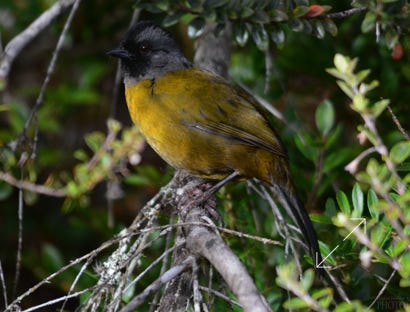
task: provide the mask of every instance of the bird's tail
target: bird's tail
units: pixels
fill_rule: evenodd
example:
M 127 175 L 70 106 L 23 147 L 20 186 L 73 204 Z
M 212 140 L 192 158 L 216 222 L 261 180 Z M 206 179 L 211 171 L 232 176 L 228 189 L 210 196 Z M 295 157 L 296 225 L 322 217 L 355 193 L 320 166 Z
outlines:
M 306 243 L 313 260 L 316 269 L 322 273 L 320 269 L 317 264 L 321 263 L 322 259 L 319 247 L 317 236 L 312 223 L 306 210 L 302 202 L 298 198 L 293 186 L 287 187 L 276 184 L 270 188 L 273 194 L 282 205 L 285 209 L 287 213 L 293 220 L 296 224 L 300 230 L 304 241 Z

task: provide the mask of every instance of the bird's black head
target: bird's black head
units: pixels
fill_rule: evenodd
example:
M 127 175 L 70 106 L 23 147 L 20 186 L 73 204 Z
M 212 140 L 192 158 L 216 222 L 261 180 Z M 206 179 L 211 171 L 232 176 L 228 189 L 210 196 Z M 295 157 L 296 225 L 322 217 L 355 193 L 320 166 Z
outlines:
M 143 79 L 154 79 L 170 71 L 191 67 L 192 65 L 183 54 L 175 41 L 168 32 L 151 22 L 143 21 L 136 24 L 130 28 L 125 37 L 118 47 L 108 52 L 108 55 L 120 58 L 125 84 L 134 84 Z

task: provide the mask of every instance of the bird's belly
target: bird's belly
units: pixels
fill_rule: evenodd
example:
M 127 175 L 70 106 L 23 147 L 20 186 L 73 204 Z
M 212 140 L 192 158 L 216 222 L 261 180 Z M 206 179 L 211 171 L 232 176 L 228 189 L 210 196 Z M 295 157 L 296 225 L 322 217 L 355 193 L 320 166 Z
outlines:
M 194 175 L 204 178 L 211 179 L 221 179 L 234 171 L 231 167 L 227 166 L 225 161 L 224 152 L 226 145 L 221 139 L 207 134 L 196 131 L 188 127 L 183 113 L 178 105 L 165 105 L 158 97 L 162 95 L 151 94 L 148 82 L 144 81 L 135 86 L 126 88 L 126 95 L 127 103 L 132 120 L 137 125 L 151 147 L 169 164 L 174 168 L 187 170 Z

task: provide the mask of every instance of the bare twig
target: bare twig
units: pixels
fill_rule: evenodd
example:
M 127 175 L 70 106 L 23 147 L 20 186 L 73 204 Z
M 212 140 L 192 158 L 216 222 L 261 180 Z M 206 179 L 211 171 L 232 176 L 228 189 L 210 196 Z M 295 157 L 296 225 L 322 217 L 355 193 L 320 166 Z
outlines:
M 354 8 L 339 12 L 331 13 L 324 16 L 323 17 L 323 18 L 336 19 L 340 19 L 348 17 L 359 13 L 365 12 L 369 9 L 366 7 L 362 7 L 358 8 Z
M 76 277 L 70 287 L 69 291 L 67 295 L 70 295 L 71 295 L 78 282 L 80 278 L 84 272 L 88 267 L 90 265 L 91 261 L 92 258 L 89 258 L 84 264 L 81 268 L 79 272 L 77 273 Z M 69 298 L 67 297 L 65 301 L 64 301 L 60 310 L 60 312 L 66 311 L 65 310 L 65 306 Z
M 271 82 L 273 70 L 273 58 L 271 54 L 271 49 L 269 45 L 268 47 L 264 53 L 265 55 L 265 80 L 264 93 L 265 95 L 269 93 L 271 89 Z
M 67 295 L 51 300 L 48 301 L 42 304 L 34 306 L 30 308 L 21 311 L 24 312 L 29 312 L 37 310 L 41 308 L 47 307 L 52 305 L 63 301 L 67 301 L 69 299 L 78 297 L 83 294 L 91 290 L 93 288 L 91 287 L 90 287 L 74 293 Z
M 238 302 L 220 292 L 213 289 L 209 287 L 199 286 L 199 289 L 208 293 L 208 294 L 210 293 L 230 303 L 230 304 L 238 306 L 239 308 L 243 308 L 241 304 Z
M 369 155 L 374 152 L 376 152 L 376 149 L 373 145 L 373 147 L 369 148 L 362 152 L 354 159 L 346 165 L 344 169 L 353 175 L 354 174 L 357 172 L 358 168 L 359 165 L 362 160 Z
M 367 309 L 370 310 L 377 301 L 382 295 L 388 286 L 390 282 L 394 276 L 396 274 L 397 270 L 393 270 L 391 274 L 387 280 L 385 282 L 383 286 L 380 290 L 376 297 L 371 303 L 368 307 Z
M 43 13 L 21 33 L 15 37 L 6 45 L 3 56 L 0 63 L 0 81 L 6 82 L 12 64 L 15 59 L 28 43 L 34 39 L 38 34 L 46 28 L 62 13 L 76 1 L 74 0 L 61 0 L 56 2 L 53 6 Z
M 67 193 L 65 189 L 57 189 L 49 187 L 43 185 L 39 185 L 28 181 L 24 181 L 18 180 L 13 176 L 8 173 L 2 172 L 0 170 L 0 180 L 1 180 L 17 188 L 28 191 L 53 197 L 63 197 L 67 196 Z
M 149 312 L 153 312 L 155 310 L 160 298 L 160 293 L 156 293 L 153 299 L 150 304 L 150 307 Z M 165 273 L 169 259 L 169 255 L 167 254 L 162 260 L 161 270 L 160 271 L 160 275 L 162 275 Z M 174 234 L 174 231 L 169 231 L 167 234 L 165 244 L 165 248 L 163 249 L 167 250 L 170 248 L 171 240 Z M 169 224 L 174 224 L 174 220 L 175 216 L 176 215 L 172 214 L 169 221 Z
M 185 260 L 182 264 L 175 266 L 168 270 L 147 287 L 146 287 L 142 293 L 132 299 L 124 308 L 119 311 L 121 312 L 130 312 L 137 308 L 143 303 L 153 294 L 160 290 L 162 286 L 169 282 L 181 273 L 191 266 L 193 259 L 190 257 Z
M 21 265 L 22 243 L 23 245 L 23 214 L 24 208 L 23 193 L 23 189 L 19 188 L 18 203 L 18 241 L 17 245 L 16 262 L 16 266 L 14 280 L 13 290 L 12 294 L 12 298 L 14 298 L 17 292 L 18 283 L 20 275 Z M 23 179 L 23 169 L 21 166 L 20 170 L 21 174 L 21 178 Z
M 174 251 L 174 249 L 179 247 L 183 245 L 185 243 L 183 242 L 179 242 L 178 244 L 171 247 L 164 251 L 157 259 L 150 263 L 150 265 L 145 269 L 133 280 L 128 284 L 124 290 L 125 293 L 126 291 L 136 283 L 148 272 L 155 266 L 164 259 L 172 252 Z M 163 275 L 165 273 L 165 269 L 164 272 L 160 275 Z
M 0 263 L 0 279 L 1 285 L 3 296 L 4 303 L 4 307 L 7 307 L 8 304 L 6 303 L 8 302 L 7 297 L 7 290 L 5 282 L 3 270 L 1 260 Z
M 61 33 L 51 59 L 48 67 L 46 76 L 44 80 L 34 106 L 31 110 L 30 114 L 26 122 L 22 131 L 20 139 L 25 138 L 26 132 L 32 121 L 35 117 L 40 106 L 43 104 L 44 100 L 45 93 L 52 75 L 54 71 L 57 62 L 58 56 L 63 46 L 66 35 L 71 24 L 73 18 L 78 8 L 79 4 L 81 0 L 76 0 L 73 4 L 72 8 Z M 36 143 L 34 145 L 32 158 L 36 157 L 35 156 L 36 150 Z M 34 144 L 37 141 L 37 135 L 34 138 Z M 73 0 L 65 0 L 70 2 L 70 6 Z
M 221 275 L 244 308 L 244 311 L 261 311 L 265 312 L 271 310 L 265 299 L 256 287 L 246 268 L 232 251 L 225 243 L 219 235 L 209 230 L 205 227 L 196 226 L 194 227 L 185 227 L 187 246 L 193 252 L 199 254 L 207 259 Z M 188 221 L 194 222 L 201 219 L 203 212 L 194 206 L 186 207 L 188 213 L 186 219 Z
M 387 105 L 387 108 L 392 117 L 393 122 L 394 122 L 399 130 L 407 141 L 410 141 L 410 137 L 403 127 L 402 126 L 397 117 L 392 110 L 390 106 L 391 105 Z
M 90 252 L 74 260 L 57 271 L 45 278 L 15 299 L 11 304 L 6 307 L 5 311 L 12 311 L 13 307 L 19 304 L 22 300 L 30 295 L 36 291 L 42 286 L 48 283 L 63 272 L 72 267 L 85 260 L 91 262 L 99 253 L 122 240 L 126 237 L 139 233 L 138 230 L 137 225 L 135 225 L 132 230 L 125 233 L 121 233 L 115 236 L 111 239 L 107 241 L 102 244 L 97 248 Z

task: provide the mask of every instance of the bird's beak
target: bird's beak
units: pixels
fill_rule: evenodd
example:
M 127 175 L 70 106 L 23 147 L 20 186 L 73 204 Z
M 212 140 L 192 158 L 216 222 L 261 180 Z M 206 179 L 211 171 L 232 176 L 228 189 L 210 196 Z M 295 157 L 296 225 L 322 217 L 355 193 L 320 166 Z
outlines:
M 114 57 L 116 57 L 122 59 L 130 59 L 131 57 L 130 53 L 122 47 L 117 47 L 107 52 L 107 55 Z

